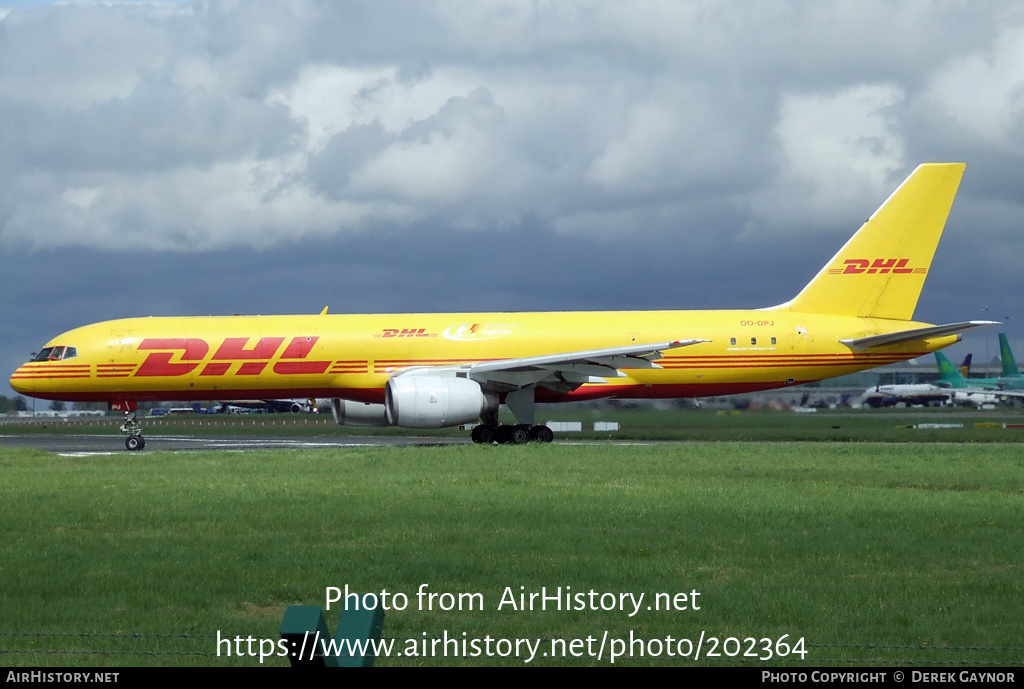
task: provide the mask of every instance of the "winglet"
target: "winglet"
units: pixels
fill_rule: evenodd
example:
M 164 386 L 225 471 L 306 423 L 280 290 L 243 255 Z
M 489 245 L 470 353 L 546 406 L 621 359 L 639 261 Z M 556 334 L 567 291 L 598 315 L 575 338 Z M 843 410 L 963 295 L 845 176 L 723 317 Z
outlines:
M 325 306 L 321 312 L 320 311 L 320 315 L 326 315 L 328 312 L 328 306 Z

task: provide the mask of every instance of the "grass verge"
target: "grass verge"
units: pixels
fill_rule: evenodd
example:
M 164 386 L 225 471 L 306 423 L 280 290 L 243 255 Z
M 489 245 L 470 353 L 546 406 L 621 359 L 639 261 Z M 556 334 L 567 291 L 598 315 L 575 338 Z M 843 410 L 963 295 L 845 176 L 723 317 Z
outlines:
M 475 446 L 227 453 L 146 453 L 70 459 L 33 451 L 0 450 L 4 502 L 0 517 L 0 635 L 7 663 L 31 665 L 204 665 L 259 664 L 251 657 L 217 656 L 217 635 L 275 639 L 285 605 L 324 603 L 326 587 L 408 595 L 408 609 L 387 613 L 384 635 L 402 645 L 444 634 L 458 638 L 530 639 L 643 638 L 805 638 L 808 665 L 1020 663 L 1024 633 L 1020 555 L 1024 457 L 1011 445 L 843 443 L 684 443 L 647 446 Z M 628 610 L 521 610 L 499 603 L 504 595 L 537 592 L 645 594 L 639 613 Z M 482 610 L 419 609 L 416 593 L 424 583 L 429 593 L 480 593 Z M 379 658 L 378 665 L 523 664 L 522 657 L 418 657 Z M 694 593 L 701 609 L 647 610 L 657 593 Z M 693 658 L 669 657 L 663 648 L 657 657 L 620 658 L 616 664 L 694 664 Z M 607 664 L 587 656 L 536 657 L 531 664 Z M 755 658 L 721 655 L 709 664 L 758 662 Z M 263 664 L 286 664 L 272 656 Z

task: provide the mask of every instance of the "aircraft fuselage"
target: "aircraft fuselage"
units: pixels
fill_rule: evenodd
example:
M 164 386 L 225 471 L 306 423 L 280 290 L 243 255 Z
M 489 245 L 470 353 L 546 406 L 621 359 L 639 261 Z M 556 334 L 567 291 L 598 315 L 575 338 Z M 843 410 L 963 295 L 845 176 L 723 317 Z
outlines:
M 781 308 L 761 310 L 354 315 L 187 317 L 145 317 L 103 322 L 71 330 L 50 341 L 46 347 L 74 347 L 74 357 L 25 363 L 11 377 L 12 387 L 37 398 L 73 401 L 108 401 L 223 400 L 243 398 L 332 397 L 371 403 L 383 403 L 386 381 L 397 372 L 416 367 L 444 368 L 497 360 L 665 341 L 689 337 L 710 340 L 664 353 L 653 368 L 625 368 L 618 377 L 575 386 L 538 385 L 537 402 L 606 398 L 667 398 L 723 395 L 797 385 L 921 356 L 956 342 L 957 336 L 946 336 L 859 351 L 838 341 L 926 326 L 915 322 L 796 313 Z

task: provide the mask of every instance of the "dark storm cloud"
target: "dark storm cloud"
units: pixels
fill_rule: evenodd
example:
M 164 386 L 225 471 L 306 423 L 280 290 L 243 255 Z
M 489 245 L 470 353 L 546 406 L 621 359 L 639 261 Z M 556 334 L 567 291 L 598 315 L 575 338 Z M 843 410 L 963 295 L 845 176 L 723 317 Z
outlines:
M 0 350 L 8 368 L 55 333 L 89 321 L 126 315 L 253 312 L 362 311 L 766 307 L 790 298 L 920 161 L 963 160 L 968 170 L 916 315 L 936 322 L 1014 313 L 1024 219 L 1024 12 L 1017 3 L 478 2 L 213 2 L 78 3 L 0 10 L 0 266 L 10 278 Z
M 79 112 L 55 112 L 34 106 L 12 106 L 0 109 L 0 145 L 21 155 L 3 162 L 10 175 L 32 171 L 64 176 L 70 180 L 78 173 L 140 174 L 165 171 L 185 166 L 205 166 L 226 158 L 249 156 L 256 160 L 286 154 L 301 132 L 301 125 L 289 119 L 282 107 L 251 100 L 223 99 L 212 93 L 209 97 L 182 99 L 180 94 L 148 84 L 127 98 L 92 105 Z

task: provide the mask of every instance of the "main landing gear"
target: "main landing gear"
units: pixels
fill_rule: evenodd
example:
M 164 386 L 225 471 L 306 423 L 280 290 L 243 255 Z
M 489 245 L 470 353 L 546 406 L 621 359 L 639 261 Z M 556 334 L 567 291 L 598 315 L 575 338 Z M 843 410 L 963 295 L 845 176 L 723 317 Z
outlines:
M 130 451 L 137 451 L 142 450 L 145 446 L 145 441 L 142 435 L 141 426 L 136 417 L 136 412 L 131 412 L 125 411 L 125 422 L 120 426 L 120 430 L 124 433 L 128 435 L 125 442 L 126 448 Z
M 488 444 L 496 442 L 500 444 L 525 444 L 531 441 L 548 443 L 553 441 L 553 432 L 548 426 L 523 424 L 513 425 L 493 425 L 485 423 L 474 427 L 471 433 L 471 437 L 474 442 L 480 444 Z
M 535 425 L 535 389 L 531 385 L 506 394 L 503 401 L 516 418 L 517 425 L 498 424 L 498 408 L 497 404 L 481 413 L 481 423 L 472 429 L 471 437 L 474 442 L 480 444 L 525 444 L 532 441 L 547 443 L 553 442 L 553 431 L 547 425 Z

